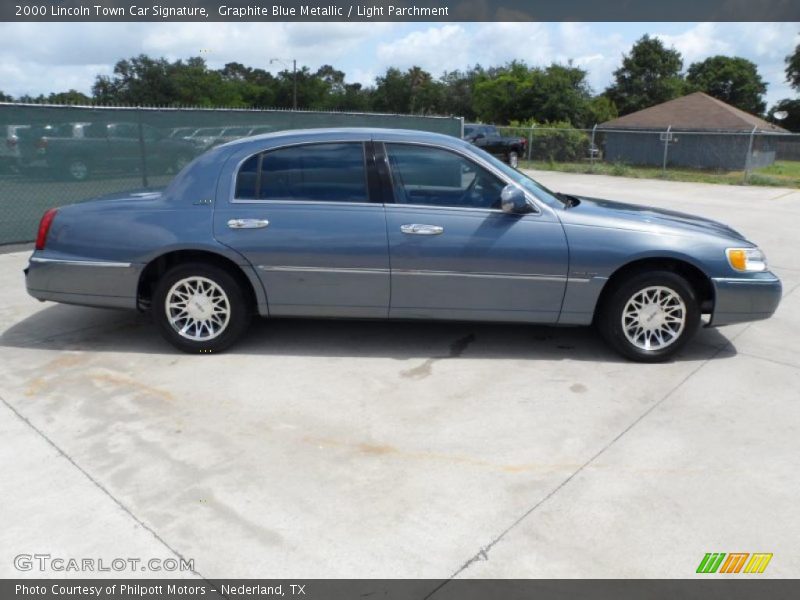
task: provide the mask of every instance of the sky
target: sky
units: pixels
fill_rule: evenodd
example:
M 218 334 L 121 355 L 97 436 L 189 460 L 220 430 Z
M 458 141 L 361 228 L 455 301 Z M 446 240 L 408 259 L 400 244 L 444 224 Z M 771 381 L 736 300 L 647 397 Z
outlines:
M 785 81 L 785 58 L 800 41 L 800 23 L 330 23 L 0 23 L 0 91 L 16 96 L 65 91 L 71 88 L 89 94 L 96 74 L 111 74 L 115 61 L 142 53 L 174 59 L 202 55 L 213 69 L 233 61 L 278 72 L 288 63 L 269 59 L 296 60 L 314 70 L 323 64 L 331 64 L 347 74 L 347 81 L 368 85 L 389 66 L 404 68 L 417 65 L 437 76 L 446 71 L 475 65 L 495 66 L 516 58 L 540 66 L 570 61 L 588 71 L 588 80 L 594 91 L 599 93 L 612 81 L 612 74 L 635 41 L 647 32 L 682 52 L 685 70 L 691 63 L 718 54 L 742 56 L 754 62 L 768 85 L 766 98 L 769 107 L 782 98 L 797 96 Z

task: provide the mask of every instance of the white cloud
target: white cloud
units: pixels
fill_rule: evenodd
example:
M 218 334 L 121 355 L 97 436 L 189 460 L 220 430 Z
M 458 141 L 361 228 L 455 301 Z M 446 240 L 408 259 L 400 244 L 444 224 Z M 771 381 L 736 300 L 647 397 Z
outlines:
M 769 106 L 782 98 L 794 96 L 794 92 L 785 81 L 785 66 L 784 59 L 800 41 L 799 25 L 795 23 L 771 23 L 704 23 L 696 24 L 680 34 L 654 34 L 669 46 L 674 46 L 683 56 L 685 70 L 693 63 L 718 54 L 743 57 L 755 63 L 763 79 L 768 82 L 766 98 Z
M 733 50 L 729 41 L 725 39 L 716 23 L 702 23 L 677 35 L 655 34 L 667 47 L 673 47 L 679 51 L 683 57 L 685 68 L 691 63 L 718 54 L 731 54 Z
M 570 61 L 588 71 L 588 83 L 599 93 L 611 82 L 613 72 L 636 39 L 649 32 L 683 53 L 684 66 L 715 54 L 739 55 L 754 61 L 768 84 L 768 103 L 795 94 L 784 82 L 784 58 L 800 40 L 798 23 L 747 23 L 651 24 L 487 22 L 477 23 L 410 24 L 382 23 L 229 23 L 0 23 L 0 90 L 13 95 L 46 93 L 74 88 L 88 93 L 97 73 L 110 73 L 116 60 L 142 53 L 176 59 L 203 54 L 211 67 L 218 68 L 231 60 L 276 71 L 286 67 L 282 64 L 269 65 L 269 58 L 295 59 L 313 69 L 329 63 L 346 72 L 349 80 L 368 85 L 389 66 L 407 68 L 415 64 L 438 76 L 443 72 L 473 65 L 494 66 L 516 59 L 539 66 Z
M 438 75 L 445 71 L 465 66 L 464 59 L 468 56 L 470 48 L 470 37 L 462 25 L 448 24 L 419 31 L 415 31 L 393 41 L 381 43 L 377 46 L 376 57 L 383 70 L 390 66 L 406 69 L 416 65 Z

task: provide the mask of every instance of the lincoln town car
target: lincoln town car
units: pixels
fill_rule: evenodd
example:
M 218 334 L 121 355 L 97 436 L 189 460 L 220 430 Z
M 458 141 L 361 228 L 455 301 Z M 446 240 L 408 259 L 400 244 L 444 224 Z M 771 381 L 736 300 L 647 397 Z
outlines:
M 124 194 L 48 210 L 43 216 L 26 274 L 27 290 L 36 299 L 81 305 L 149 311 L 159 331 L 178 349 L 199 354 L 223 351 L 248 331 L 252 316 L 496 321 L 565 326 L 594 326 L 611 347 L 629 359 L 650 362 L 666 360 L 678 352 L 701 326 L 716 326 L 767 318 L 775 311 L 781 296 L 781 281 L 769 271 L 764 254 L 740 233 L 721 223 L 672 211 L 554 192 L 470 143 L 445 135 L 414 131 L 356 128 L 278 132 L 234 141 L 213 148 L 186 165 L 163 191 Z

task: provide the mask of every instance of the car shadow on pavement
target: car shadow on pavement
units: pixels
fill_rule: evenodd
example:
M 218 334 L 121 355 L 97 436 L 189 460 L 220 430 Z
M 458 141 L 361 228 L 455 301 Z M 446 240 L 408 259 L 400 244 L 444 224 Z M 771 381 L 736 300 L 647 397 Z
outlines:
M 592 327 L 552 327 L 521 324 L 428 321 L 340 320 L 312 319 L 263 319 L 255 318 L 246 337 L 227 350 L 225 354 L 294 356 L 415 358 L 443 359 L 464 356 L 472 358 L 570 360 L 628 362 L 609 349 Z M 64 305 L 51 305 L 8 327 L 0 336 L 0 347 L 67 351 L 140 353 L 166 355 L 181 354 L 161 337 L 149 316 L 129 311 L 106 310 Z M 718 329 L 700 329 L 697 336 L 674 360 L 679 361 L 703 360 L 715 356 L 722 358 L 736 355 L 735 347 Z

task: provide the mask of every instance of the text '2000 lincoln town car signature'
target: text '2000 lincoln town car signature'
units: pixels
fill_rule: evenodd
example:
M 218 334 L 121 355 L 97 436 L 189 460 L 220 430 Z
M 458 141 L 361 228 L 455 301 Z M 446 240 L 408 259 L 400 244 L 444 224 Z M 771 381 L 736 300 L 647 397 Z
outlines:
M 277 133 L 239 140 L 214 148 L 186 166 L 163 192 L 102 199 L 46 211 L 26 273 L 28 292 L 37 299 L 92 306 L 150 310 L 162 334 L 179 349 L 191 352 L 220 352 L 247 331 L 253 313 L 267 317 L 318 317 L 475 320 L 568 325 L 596 325 L 607 342 L 626 357 L 641 361 L 661 361 L 673 355 L 692 337 L 706 313 L 711 326 L 768 318 L 781 298 L 781 281 L 768 270 L 763 252 L 734 230 L 717 222 L 668 211 L 554 193 L 476 147 L 450 136 L 412 131 L 369 129 L 326 129 Z

